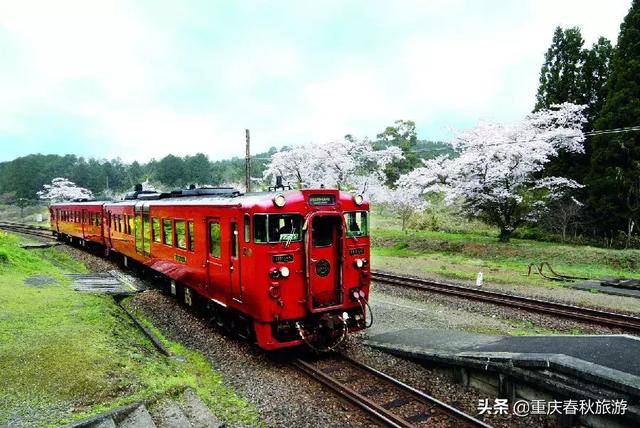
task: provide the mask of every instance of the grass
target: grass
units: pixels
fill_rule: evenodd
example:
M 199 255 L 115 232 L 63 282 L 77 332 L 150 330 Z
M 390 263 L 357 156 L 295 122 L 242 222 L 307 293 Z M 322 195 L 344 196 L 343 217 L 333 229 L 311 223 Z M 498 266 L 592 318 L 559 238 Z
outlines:
M 175 394 L 188 386 L 194 388 L 220 416 L 232 424 L 259 425 L 257 411 L 225 386 L 203 355 L 179 345 L 167 341 L 168 346 L 182 359 L 172 359 L 159 354 L 145 336 L 135 328 L 125 314 L 106 296 L 83 294 L 74 291 L 64 273 L 85 271 L 84 266 L 56 248 L 35 251 L 21 249 L 17 237 L 0 232 L 0 373 L 0 425 L 13 421 L 26 426 L 56 426 L 126 404 L 152 397 Z
M 454 279 L 469 280 L 475 279 L 478 272 L 482 271 L 486 281 L 511 284 L 548 285 L 560 285 L 560 283 L 549 281 L 536 274 L 526 276 L 528 263 L 548 261 L 559 274 L 592 278 L 615 277 L 640 278 L 640 250 L 619 250 L 518 239 L 514 239 L 508 243 L 500 243 L 497 238 L 486 233 L 463 233 L 437 232 L 425 230 L 402 232 L 397 223 L 387 218 L 377 219 L 374 215 L 372 231 L 372 256 L 374 266 L 380 269 L 394 269 L 414 274 L 428 273 Z

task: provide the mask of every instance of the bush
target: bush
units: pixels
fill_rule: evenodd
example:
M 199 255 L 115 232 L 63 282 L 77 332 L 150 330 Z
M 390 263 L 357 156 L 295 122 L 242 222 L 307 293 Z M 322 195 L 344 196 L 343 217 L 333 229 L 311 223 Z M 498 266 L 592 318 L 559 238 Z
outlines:
M 458 233 L 471 233 L 492 236 L 496 233 L 495 229 L 478 220 L 470 220 L 456 212 L 456 210 L 442 206 L 434 206 L 427 209 L 423 212 L 414 214 L 409 220 L 407 228 L 415 230 L 424 230 L 437 232 Z

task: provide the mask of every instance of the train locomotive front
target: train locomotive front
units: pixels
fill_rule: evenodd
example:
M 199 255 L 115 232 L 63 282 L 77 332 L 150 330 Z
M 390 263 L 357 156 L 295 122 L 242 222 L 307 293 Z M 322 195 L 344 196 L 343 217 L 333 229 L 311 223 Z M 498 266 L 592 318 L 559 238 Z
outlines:
M 244 203 L 246 226 L 251 218 L 252 228 L 243 232 L 248 245 L 242 249 L 253 259 L 253 263 L 242 266 L 244 276 L 251 279 L 249 283 L 254 295 L 249 300 L 258 304 L 252 309 L 256 341 L 261 348 L 270 349 L 306 344 L 315 350 L 328 350 L 338 345 L 349 332 L 365 328 L 371 316 L 367 307 L 370 280 L 368 218 L 368 204 L 360 197 L 331 189 L 314 189 L 279 193 L 270 198 L 246 199 Z

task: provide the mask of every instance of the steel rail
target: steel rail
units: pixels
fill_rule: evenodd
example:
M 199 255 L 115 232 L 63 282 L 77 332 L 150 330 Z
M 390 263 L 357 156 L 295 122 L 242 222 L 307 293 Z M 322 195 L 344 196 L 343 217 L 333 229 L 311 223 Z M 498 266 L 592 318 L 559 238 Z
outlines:
M 14 232 L 18 233 L 31 235 L 54 239 L 54 238 L 50 229 L 40 227 L 21 224 L 12 223 L 0 222 L 0 229 Z
M 567 304 L 548 301 L 538 299 L 467 287 L 419 278 L 374 271 L 371 276 L 372 280 L 382 283 L 412 288 L 460 297 L 532 311 L 561 316 L 611 327 L 640 331 L 640 317 Z
M 293 365 L 304 373 L 328 387 L 387 426 L 402 428 L 412 428 L 416 425 L 387 409 L 382 405 L 358 392 L 336 378 L 316 367 L 304 360 L 299 358 L 293 361 Z M 454 418 L 459 422 L 467 426 L 489 428 L 489 425 L 461 411 L 378 370 L 343 355 L 338 355 L 339 359 L 382 380 L 388 384 L 392 385 L 402 393 L 407 395 L 411 395 L 419 401 L 429 406 L 433 406 L 445 414 Z

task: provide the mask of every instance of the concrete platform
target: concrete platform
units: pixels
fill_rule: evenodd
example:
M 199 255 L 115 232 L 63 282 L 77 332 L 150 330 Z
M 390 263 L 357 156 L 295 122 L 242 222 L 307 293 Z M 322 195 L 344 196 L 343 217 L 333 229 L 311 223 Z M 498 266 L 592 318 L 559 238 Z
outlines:
M 640 399 L 640 338 L 628 335 L 560 336 L 534 336 L 504 337 L 445 330 L 408 329 L 373 336 L 364 342 L 373 347 L 398 355 L 426 362 L 440 364 L 483 372 L 492 371 L 504 376 L 516 377 L 520 380 L 538 386 L 542 385 L 550 391 L 574 398 L 578 395 L 590 398 L 623 398 L 629 401 L 629 417 L 640 417 L 640 409 L 637 404 Z
M 640 298 L 640 290 L 628 288 L 622 288 L 610 286 L 602 286 L 600 280 L 588 280 L 583 282 L 571 285 L 571 287 L 577 289 L 585 291 L 590 291 L 595 290 L 598 292 L 607 294 L 624 296 L 631 297 Z
M 96 273 L 82 274 L 67 274 L 67 276 L 73 279 L 73 283 L 75 291 L 102 294 L 107 294 L 119 296 L 124 296 L 131 295 L 144 290 L 145 288 L 143 284 L 135 278 L 127 274 L 115 270 L 113 271 Z

